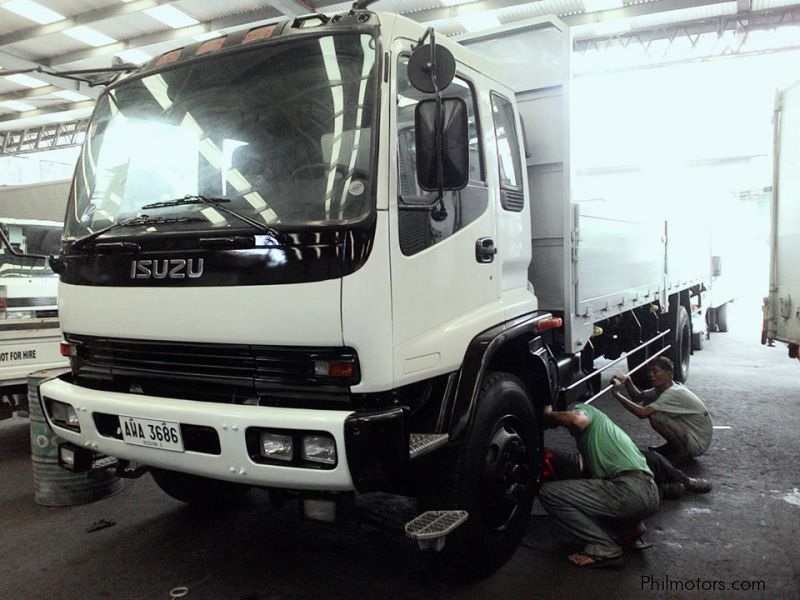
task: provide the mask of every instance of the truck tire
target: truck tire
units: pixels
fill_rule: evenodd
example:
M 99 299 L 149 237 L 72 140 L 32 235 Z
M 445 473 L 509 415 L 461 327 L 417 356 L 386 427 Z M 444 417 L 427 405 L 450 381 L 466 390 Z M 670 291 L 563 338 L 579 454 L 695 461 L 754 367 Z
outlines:
M 234 506 L 242 501 L 251 488 L 247 486 L 163 469 L 151 468 L 150 472 L 155 482 L 161 490 L 173 498 L 192 506 L 207 508 Z
M 692 341 L 691 345 L 693 351 L 700 351 L 703 349 L 704 341 L 704 337 L 702 333 L 698 332 L 699 333 L 692 333 L 691 337 Z
M 448 538 L 445 557 L 461 573 L 471 578 L 488 576 L 508 561 L 519 545 L 526 526 L 538 485 L 539 462 L 542 456 L 542 433 L 531 398 L 522 382 L 514 375 L 503 372 L 490 372 L 484 379 L 478 399 L 477 409 L 469 436 L 464 443 L 453 449 L 448 467 L 450 475 L 446 503 L 450 508 L 466 510 L 470 517 Z
M 726 303 L 716 308 L 716 320 L 718 331 L 723 333 L 728 332 L 728 304 Z
M 671 355 L 674 366 L 673 376 L 676 381 L 683 383 L 688 379 L 691 351 L 691 327 L 689 317 L 685 306 L 679 306 L 677 311 L 675 333 Z

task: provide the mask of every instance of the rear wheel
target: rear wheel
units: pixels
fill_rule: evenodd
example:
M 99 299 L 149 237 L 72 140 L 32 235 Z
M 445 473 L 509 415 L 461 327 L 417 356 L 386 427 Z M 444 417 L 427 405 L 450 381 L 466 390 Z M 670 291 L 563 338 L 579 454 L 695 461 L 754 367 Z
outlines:
M 716 308 L 716 319 L 719 332 L 728 332 L 728 304 L 726 303 Z
M 691 339 L 692 341 L 691 345 L 693 351 L 701 351 L 703 348 L 704 339 L 703 337 L 703 333 L 699 332 L 697 333 L 692 333 Z
M 248 486 L 182 473 L 161 469 L 151 468 L 150 472 L 154 480 L 160 489 L 173 498 L 190 505 L 201 507 L 211 507 L 232 506 L 241 502 L 251 488 Z
M 503 565 L 517 549 L 525 529 L 538 484 L 538 468 L 542 453 L 542 435 L 531 400 L 522 382 L 514 374 L 494 372 L 487 375 L 482 386 L 470 435 L 462 445 L 453 449 L 448 466 L 450 478 L 444 501 L 449 508 L 466 510 L 469 514 L 467 521 L 454 532 L 445 549 L 446 555 L 460 571 L 471 577 L 487 576 Z
M 671 354 L 674 365 L 673 375 L 675 380 L 682 383 L 686 381 L 688 377 L 691 352 L 691 327 L 689 317 L 685 306 L 679 306 L 677 312 L 675 324 L 675 332 Z

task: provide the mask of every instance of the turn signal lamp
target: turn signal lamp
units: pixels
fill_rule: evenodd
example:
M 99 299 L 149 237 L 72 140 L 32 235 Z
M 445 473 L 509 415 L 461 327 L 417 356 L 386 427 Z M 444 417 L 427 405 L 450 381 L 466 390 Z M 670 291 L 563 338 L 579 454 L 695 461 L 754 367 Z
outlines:
M 355 373 L 355 366 L 354 361 L 314 361 L 314 372 L 316 376 L 346 379 L 354 377 Z
M 68 358 L 77 356 L 77 347 L 74 345 L 66 341 L 60 341 L 60 355 Z

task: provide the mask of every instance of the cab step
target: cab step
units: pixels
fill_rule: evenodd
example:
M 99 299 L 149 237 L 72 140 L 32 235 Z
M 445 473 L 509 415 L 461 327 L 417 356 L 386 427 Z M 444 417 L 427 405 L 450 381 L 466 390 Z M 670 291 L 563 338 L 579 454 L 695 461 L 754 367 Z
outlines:
M 427 511 L 419 515 L 405 525 L 406 536 L 417 541 L 420 550 L 429 550 L 440 551 L 445 547 L 446 536 L 467 520 L 468 512 L 461 510 L 448 510 L 444 511 Z
M 411 433 L 409 443 L 409 458 L 413 460 L 446 445 L 449 440 L 449 434 Z

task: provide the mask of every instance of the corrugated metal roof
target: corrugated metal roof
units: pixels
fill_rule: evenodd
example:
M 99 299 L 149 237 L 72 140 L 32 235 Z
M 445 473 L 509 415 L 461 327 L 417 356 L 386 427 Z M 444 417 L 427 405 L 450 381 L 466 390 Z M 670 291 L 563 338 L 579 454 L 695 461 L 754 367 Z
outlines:
M 121 0 L 35 0 L 40 4 L 68 17 L 100 9 L 117 15 L 85 25 L 133 47 L 140 47 L 149 54 L 156 55 L 189 42 L 189 31 L 183 37 L 161 22 L 142 13 L 127 13 Z M 598 20 L 604 20 L 603 24 L 587 24 L 572 28 L 577 38 L 607 35 L 614 23 L 622 23 L 636 29 L 652 28 L 670 24 L 736 14 L 736 1 L 706 4 L 716 0 L 697 0 L 697 5 L 679 10 L 663 11 L 667 7 L 685 4 L 684 0 L 625 0 L 625 6 L 637 14 L 647 10 L 649 14 L 607 23 L 608 17 L 618 15 L 619 11 L 598 12 Z M 119 51 L 119 46 L 95 49 L 62 33 L 57 33 L 0 45 L 0 58 L 9 55 L 35 62 L 45 62 L 51 58 L 69 55 L 71 63 L 58 65 L 58 69 L 75 68 L 96 68 L 110 66 L 113 54 Z M 269 0 L 176 0 L 170 4 L 201 22 L 231 17 L 241 22 L 255 21 L 257 15 L 262 18 L 265 13 L 279 12 Z M 424 22 L 435 20 L 436 29 L 447 36 L 463 31 L 463 22 L 448 15 L 460 13 L 463 5 L 454 5 L 452 12 L 443 0 L 381 0 L 370 6 L 371 10 L 402 13 Z M 595 15 L 585 12 L 584 0 L 539 0 L 514 4 L 515 0 L 496 0 L 497 9 L 490 11 L 504 24 L 548 14 L 567 15 L 581 15 L 581 21 L 594 20 Z M 0 39 L 5 35 L 37 27 L 36 23 L 2 8 L 4 0 L 0 0 Z M 800 5 L 800 0 L 752 0 L 751 10 L 755 11 Z M 31 96 L 22 100 L 38 108 L 64 102 L 49 96 Z M 17 127 L 8 121 L 8 114 L 14 111 L 0 104 L 0 130 Z M 352 0 L 347 0 L 322 9 L 329 14 L 351 8 Z M 0 95 L 23 89 L 0 78 Z M 303 0 L 311 6 L 321 5 L 324 0 Z M 482 0 L 478 7 L 492 6 L 492 0 Z M 75 85 L 65 81 L 65 87 L 72 89 Z M 298 1 L 296 5 L 302 12 L 304 4 Z M 243 24 L 228 29 L 238 29 L 248 26 Z M 0 61 L 0 67 L 9 68 Z

